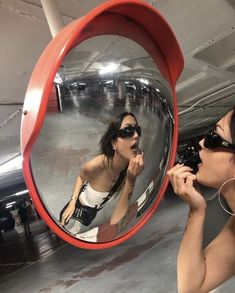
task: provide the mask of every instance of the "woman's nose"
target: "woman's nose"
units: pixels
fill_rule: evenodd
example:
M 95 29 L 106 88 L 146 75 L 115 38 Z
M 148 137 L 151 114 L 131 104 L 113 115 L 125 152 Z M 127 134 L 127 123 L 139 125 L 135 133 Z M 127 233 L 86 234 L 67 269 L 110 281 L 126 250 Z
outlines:
M 139 136 L 136 130 L 134 132 L 133 138 L 139 138 Z

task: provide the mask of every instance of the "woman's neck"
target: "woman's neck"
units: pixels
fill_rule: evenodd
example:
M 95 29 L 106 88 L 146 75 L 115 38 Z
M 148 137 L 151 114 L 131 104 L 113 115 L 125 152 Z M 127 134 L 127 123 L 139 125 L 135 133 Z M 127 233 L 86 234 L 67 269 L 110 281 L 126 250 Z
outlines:
M 233 213 L 235 213 L 235 180 L 231 182 L 230 182 L 228 186 L 224 186 L 222 193 L 223 197 L 227 200 L 226 201 Z
M 111 162 L 110 167 L 112 169 L 113 173 L 117 175 L 128 165 L 128 161 L 120 157 L 121 156 L 114 155 L 114 156 Z

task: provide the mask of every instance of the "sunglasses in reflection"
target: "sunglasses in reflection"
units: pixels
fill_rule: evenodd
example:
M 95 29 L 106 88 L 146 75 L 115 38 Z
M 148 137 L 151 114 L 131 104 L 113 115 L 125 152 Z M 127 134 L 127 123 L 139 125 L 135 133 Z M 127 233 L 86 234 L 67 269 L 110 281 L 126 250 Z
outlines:
M 209 148 L 207 149 L 224 148 L 229 149 L 235 151 L 235 145 L 231 143 L 224 139 L 216 133 L 215 134 L 215 130 L 209 130 L 204 139 L 204 147 Z
M 123 138 L 130 138 L 134 135 L 135 131 L 137 132 L 138 136 L 141 136 L 141 127 L 138 125 L 134 126 L 127 126 L 123 128 L 118 130 L 117 135 L 118 137 Z

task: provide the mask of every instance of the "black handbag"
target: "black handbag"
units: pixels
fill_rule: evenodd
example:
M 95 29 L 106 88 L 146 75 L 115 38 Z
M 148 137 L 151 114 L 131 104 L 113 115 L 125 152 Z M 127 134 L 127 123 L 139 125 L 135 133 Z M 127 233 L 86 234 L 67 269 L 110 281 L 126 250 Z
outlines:
M 76 203 L 75 210 L 71 218 L 78 221 L 82 224 L 86 226 L 89 226 L 96 216 L 98 211 L 102 209 L 107 202 L 113 195 L 121 184 L 126 174 L 126 169 L 124 169 L 120 174 L 116 182 L 113 186 L 106 198 L 104 199 L 99 208 L 95 207 L 85 206 L 81 204 L 79 200 L 79 195 Z M 65 211 L 69 204 L 69 202 L 68 202 L 61 211 L 60 214 L 60 221 L 61 223 L 63 213 Z M 87 183 L 85 183 L 81 189 L 80 193 L 86 189 Z
M 78 198 L 76 202 L 75 210 L 71 218 L 80 222 L 84 225 L 87 226 L 89 226 L 94 218 L 95 218 L 98 210 L 95 208 L 88 206 L 84 206 L 80 203 L 79 198 Z M 60 222 L 63 214 L 69 204 L 69 202 L 68 202 L 61 211 L 60 214 Z

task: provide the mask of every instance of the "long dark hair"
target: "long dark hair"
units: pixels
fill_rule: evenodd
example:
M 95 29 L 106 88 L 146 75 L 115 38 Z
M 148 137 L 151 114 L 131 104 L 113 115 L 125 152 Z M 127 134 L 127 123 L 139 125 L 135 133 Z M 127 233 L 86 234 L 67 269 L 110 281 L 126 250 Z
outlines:
M 100 147 L 100 153 L 105 155 L 107 159 L 108 167 L 114 156 L 115 152 L 112 145 L 113 140 L 117 139 L 117 133 L 121 126 L 123 119 L 127 116 L 132 116 L 136 121 L 137 123 L 137 120 L 134 114 L 126 111 L 127 112 L 123 112 L 117 116 L 115 118 L 109 125 L 106 131 L 101 138 L 100 143 L 99 141 Z
M 235 144 L 235 105 L 233 108 L 233 113 L 231 117 L 230 125 L 230 129 L 232 138 L 232 143 Z

